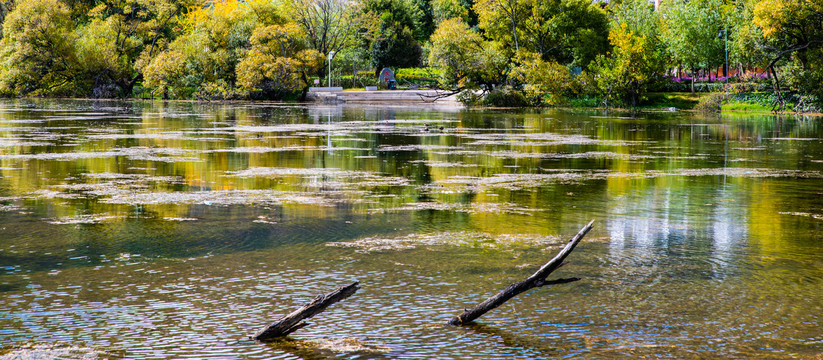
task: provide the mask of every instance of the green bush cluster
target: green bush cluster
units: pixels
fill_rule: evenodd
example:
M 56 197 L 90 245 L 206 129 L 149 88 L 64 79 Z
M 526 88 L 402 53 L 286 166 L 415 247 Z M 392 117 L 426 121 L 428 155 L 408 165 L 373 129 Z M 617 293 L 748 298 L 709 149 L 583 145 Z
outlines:
M 435 87 L 439 84 L 439 80 L 442 75 L 442 71 L 434 68 L 426 67 L 428 68 L 399 68 L 395 74 L 395 77 L 398 83 L 402 85 L 408 84 L 412 84 L 424 86 Z
M 701 97 L 695 109 L 702 112 L 720 112 L 724 102 L 728 97 L 726 93 L 722 92 L 717 92 Z

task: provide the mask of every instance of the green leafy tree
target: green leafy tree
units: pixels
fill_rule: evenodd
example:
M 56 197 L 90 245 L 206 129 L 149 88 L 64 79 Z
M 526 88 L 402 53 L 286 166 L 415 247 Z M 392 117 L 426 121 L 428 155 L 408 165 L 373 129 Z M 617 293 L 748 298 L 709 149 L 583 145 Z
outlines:
M 411 0 L 365 0 L 364 10 L 379 21 L 375 34 L 371 34 L 364 45 L 369 49 L 371 61 L 377 72 L 384 67 L 418 67 L 421 63 L 423 51 L 419 39 L 423 38 L 424 34 L 421 29 L 423 15 Z
M 444 21 L 453 18 L 458 18 L 471 25 L 472 19 L 471 15 L 474 15 L 474 22 L 476 25 L 476 15 L 471 10 L 471 5 L 460 0 L 432 0 L 431 3 L 435 26 L 438 25 Z
M 237 67 L 238 81 L 240 86 L 253 93 L 255 97 L 270 98 L 282 98 L 287 95 L 301 90 L 305 93 L 308 86 L 308 74 L 323 65 L 325 56 L 314 49 L 308 49 L 304 35 L 298 25 L 294 23 L 289 23 L 282 25 L 272 25 L 256 29 L 251 38 L 251 48 Z
M 0 24 L 2 24 L 5 20 L 6 16 L 13 10 L 15 4 L 15 0 L 0 0 Z M 0 37 L 2 37 L 2 25 L 0 25 Z
M 237 65 L 245 55 L 251 45 L 250 40 L 254 30 L 259 27 L 287 21 L 279 13 L 274 4 L 266 0 L 239 1 L 233 0 L 212 3 L 202 6 L 191 8 L 180 24 L 181 35 L 168 46 L 164 55 L 152 59 L 144 70 L 147 87 L 165 96 L 186 97 L 195 92 L 224 87 L 232 88 L 236 86 Z
M 667 60 L 664 54 L 654 48 L 656 44 L 655 40 L 649 37 L 636 34 L 630 30 L 628 23 L 622 23 L 610 32 L 609 38 L 613 49 L 610 54 L 599 56 L 592 65 L 591 70 L 596 76 L 597 85 L 604 97 L 606 107 L 616 102 L 636 106 L 643 93 L 647 91 L 649 85 L 661 78 L 666 68 Z
M 543 60 L 548 60 L 577 67 L 586 68 L 595 57 L 606 52 L 609 46 L 608 36 L 609 30 L 609 21 L 604 10 L 589 0 L 543 0 L 536 1 L 531 5 L 530 14 L 523 23 L 523 36 L 522 40 L 528 44 L 528 50 L 541 54 Z
M 543 60 L 540 54 L 524 51 L 522 51 L 518 54 L 516 63 L 520 64 L 514 68 L 512 72 L 515 79 L 524 84 L 524 90 L 529 98 L 538 98 L 541 103 L 545 101 L 549 105 L 562 105 L 571 96 L 578 94 L 581 90 L 579 84 L 568 68 L 556 62 Z
M 605 11 L 589 0 L 480 0 L 475 3 L 474 8 L 478 15 L 479 25 L 489 39 L 515 45 L 507 52 L 512 59 L 521 49 L 540 54 L 543 59 L 584 68 L 598 55 L 608 51 L 608 35 L 609 23 Z
M 724 63 L 724 45 L 722 37 L 717 35 L 725 28 L 721 10 L 722 0 L 671 0 L 663 3 L 662 38 L 674 60 L 691 70 L 692 80 L 690 91 L 694 92 L 694 82 L 698 68 L 715 68 Z
M 358 45 L 357 38 L 361 31 L 372 32 L 376 21 L 363 11 L 363 4 L 359 1 L 337 0 L 290 0 L 286 3 L 290 16 L 301 28 L 307 40 L 309 47 L 327 56 L 332 51 L 339 54 L 343 51 L 353 52 L 352 48 Z M 325 76 L 326 68 L 321 66 L 317 68 L 316 75 L 321 78 Z
M 418 18 L 418 28 L 414 29 L 415 39 L 420 42 L 427 41 L 430 37 L 435 29 L 437 24 L 435 20 L 432 0 L 411 0 L 412 3 L 416 9 L 416 11 Z
M 798 79 L 795 83 L 801 91 L 823 95 L 820 89 L 820 81 L 823 77 L 820 58 L 823 46 L 823 1 L 817 0 L 798 1 L 792 0 L 761 0 L 754 6 L 754 24 L 762 29 L 765 43 L 764 47 L 771 57 L 768 66 L 774 78 L 775 90 L 778 96 L 779 110 L 783 109 L 784 104 L 779 78 L 774 68 L 777 63 L 791 56 L 801 73 L 797 74 Z M 817 99 L 823 103 L 823 99 Z
M 0 44 L 0 91 L 8 95 L 73 95 L 72 82 L 76 80 L 78 72 L 78 63 L 75 55 L 73 30 L 74 24 L 70 17 L 70 9 L 58 0 L 29 0 L 19 2 L 14 10 L 7 15 L 3 24 L 4 35 Z
M 487 37 L 501 42 L 514 44 L 512 55 L 520 50 L 520 38 L 522 37 L 523 25 L 530 13 L 532 9 L 533 0 L 477 0 L 474 5 L 474 10 L 478 15 L 478 25 L 484 32 Z
M 442 22 L 435 31 L 431 38 L 431 44 L 428 63 L 442 70 L 441 83 L 446 87 L 453 88 L 457 90 L 482 88 L 486 92 L 491 91 L 494 85 L 503 83 L 509 72 L 509 60 L 503 53 L 502 48 L 498 42 L 484 40 L 480 34 L 470 29 L 468 25 L 459 19 L 454 18 Z
M 130 95 L 136 83 L 142 79 L 142 70 L 169 42 L 179 14 L 184 10 L 185 2 L 169 0 L 103 0 L 89 12 L 90 22 L 78 29 L 78 37 L 77 56 L 84 65 L 87 79 L 93 82 L 94 95 L 101 97 L 124 96 Z
M 185 85 L 183 81 L 186 74 L 186 62 L 185 55 L 179 51 L 175 50 L 169 50 L 161 53 L 151 61 L 149 65 L 145 68 L 144 84 L 146 87 L 160 90 L 164 99 L 171 97 L 179 98 L 183 94 L 177 93 L 184 89 Z
M 754 12 L 755 0 L 741 0 L 725 6 L 728 29 L 728 42 L 730 62 L 740 64 L 742 73 L 742 66 L 747 66 L 766 68 L 770 59 L 765 48 L 765 38 L 762 30 L 754 22 Z

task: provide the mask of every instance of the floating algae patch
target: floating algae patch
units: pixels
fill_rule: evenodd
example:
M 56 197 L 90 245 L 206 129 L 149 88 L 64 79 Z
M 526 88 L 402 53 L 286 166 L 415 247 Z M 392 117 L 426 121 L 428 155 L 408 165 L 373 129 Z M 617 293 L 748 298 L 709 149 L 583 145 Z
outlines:
M 438 145 L 396 145 L 392 146 L 386 145 L 380 145 L 377 150 L 379 152 L 389 152 L 412 151 L 417 151 L 440 150 L 450 150 L 454 149 L 457 150 L 462 149 L 461 147 Z
M 322 131 L 335 130 L 340 128 L 340 124 L 334 123 L 336 124 L 289 124 L 265 126 L 249 126 L 241 125 L 225 128 L 223 130 L 237 131 L 257 133 L 267 133 L 312 131 L 317 132 Z
M 295 168 L 273 167 L 254 167 L 233 173 L 233 175 L 240 177 L 265 177 L 300 176 L 332 176 L 353 177 L 358 176 L 371 175 L 372 173 L 363 171 L 349 170 L 343 170 L 331 168 Z
M 165 133 L 161 133 L 157 134 L 153 133 L 137 134 L 117 134 L 95 135 L 89 135 L 88 138 L 91 139 L 105 139 L 112 140 L 135 139 L 162 140 L 186 140 L 187 138 L 186 134 L 182 132 L 169 132 Z
M 86 173 L 82 176 L 89 180 L 97 180 L 98 182 L 90 182 L 71 184 L 61 184 L 53 186 L 53 190 L 42 189 L 34 193 L 34 197 L 42 199 L 61 198 L 72 199 L 86 197 L 104 197 L 115 196 L 127 193 L 137 193 L 141 191 L 145 191 L 155 185 L 161 185 L 166 186 L 172 184 L 182 184 L 182 178 L 174 176 L 155 176 L 143 174 L 99 173 Z
M 415 203 L 410 203 L 398 208 L 390 210 L 399 211 L 437 210 L 446 211 L 450 211 L 463 212 L 471 214 L 477 214 L 481 213 L 492 214 L 514 214 L 529 215 L 540 210 L 535 209 L 525 208 L 513 203 L 490 203 L 486 202 L 480 203 L 472 203 L 468 204 L 462 203 L 419 202 Z
M 219 149 L 203 151 L 205 153 L 267 153 L 278 152 L 301 151 L 323 151 L 329 149 L 324 146 L 286 146 L 284 147 L 239 147 L 227 149 Z
M 6 346 L 0 349 L 0 360 L 14 360 L 57 359 L 73 360 L 78 359 L 119 359 L 125 356 L 125 352 L 115 352 L 107 351 L 91 347 L 54 344 L 22 344 L 24 345 Z
M 781 212 L 778 214 L 785 215 L 799 216 L 812 218 L 818 220 L 823 220 L 823 214 L 818 214 L 803 212 Z
M 306 341 L 306 345 L 311 346 L 318 349 L 327 350 L 335 352 L 346 352 L 348 353 L 355 352 L 384 353 L 391 352 L 390 348 L 377 344 L 369 344 L 353 338 L 346 338 L 342 339 L 333 339 L 311 340 Z
M 618 146 L 626 146 L 649 143 L 644 141 L 612 140 L 603 140 L 597 139 L 587 136 L 576 134 L 568 135 L 552 133 L 522 133 L 518 134 L 500 133 L 492 134 L 475 134 L 465 135 L 464 137 L 475 140 L 468 145 L 515 145 L 524 146 L 547 145 L 595 145 Z
M 563 159 L 603 159 L 626 160 L 645 160 L 658 158 L 657 156 L 647 155 L 625 154 L 610 152 L 594 152 L 572 153 L 531 153 L 512 151 L 496 151 L 489 154 L 493 157 L 518 159 L 523 158 Z
M 77 199 L 85 197 L 85 195 L 81 194 L 64 192 L 60 191 L 45 189 L 40 189 L 30 194 L 33 198 L 40 199 Z
M 200 219 L 195 218 L 179 217 L 163 217 L 162 220 L 167 221 L 178 222 L 193 221 L 197 221 Z
M 51 224 L 61 225 L 70 224 L 95 224 L 122 219 L 122 216 L 111 215 L 101 214 L 89 214 L 85 215 L 80 215 L 56 218 L 54 219 L 46 219 L 47 222 Z
M 777 169 L 749 168 L 705 168 L 703 169 L 677 169 L 669 171 L 657 171 L 653 170 L 637 173 L 611 173 L 607 175 L 610 178 L 650 178 L 668 176 L 697 177 L 706 176 L 724 176 L 742 178 L 823 178 L 823 173 L 818 171 L 787 170 Z
M 601 179 L 605 177 L 607 172 L 603 171 L 599 172 L 567 171 L 569 172 L 561 172 L 545 174 L 498 174 L 488 177 L 479 177 L 453 176 L 446 179 L 437 181 L 438 185 L 461 185 L 470 186 L 479 191 L 494 188 L 500 188 L 510 190 L 518 190 L 554 184 L 575 184 L 580 183 L 586 180 Z
M 84 159 L 94 159 L 110 157 L 121 155 L 121 153 L 116 151 L 106 151 L 104 152 L 81 152 L 59 153 L 22 154 L 0 155 L 0 160 L 41 160 L 64 161 L 72 161 Z
M 430 167 L 437 168 L 445 168 L 466 167 L 479 167 L 482 165 L 476 164 L 471 164 L 456 162 L 433 161 L 431 160 L 415 160 L 413 161 L 409 161 L 409 163 L 420 163 Z
M 49 146 L 54 145 L 53 143 L 40 141 L 32 141 L 21 139 L 6 138 L 4 139 L 0 139 L 0 148 L 23 147 Z
M 453 176 L 435 182 L 443 188 L 431 188 L 435 191 L 449 192 L 448 187 L 457 185 L 471 187 L 473 191 L 480 192 L 491 189 L 519 190 L 557 184 L 580 184 L 586 181 L 604 180 L 609 178 L 648 179 L 670 176 L 681 177 L 724 176 L 742 178 L 823 178 L 823 172 L 814 171 L 746 168 L 708 168 L 706 169 L 677 169 L 669 171 L 655 170 L 649 170 L 635 173 L 619 172 L 612 173 L 607 170 L 587 171 L 563 170 L 554 170 L 555 172 L 544 174 L 498 174 L 487 177 Z
M 131 160 L 137 160 L 161 162 L 176 162 L 180 161 L 193 162 L 200 162 L 201 160 L 196 156 L 197 152 L 192 150 L 188 150 L 180 148 L 152 147 L 130 147 L 128 148 L 118 149 L 120 155 L 126 156 Z
M 130 174 L 106 172 L 104 173 L 84 173 L 83 176 L 92 179 L 98 179 L 119 180 L 123 179 L 134 180 L 138 180 L 144 182 L 176 182 L 181 180 L 181 178 L 176 176 L 155 176 L 143 174 Z
M 667 175 L 684 176 L 724 176 L 750 178 L 823 178 L 823 173 L 816 171 L 788 170 L 776 169 L 748 168 L 714 168 L 712 169 L 682 169 L 671 171 L 673 172 Z
M 24 199 L 20 197 L 0 197 L 0 212 L 11 212 L 24 210 L 23 207 L 15 203 Z
M 240 178 L 254 177 L 277 178 L 284 177 L 297 176 L 305 178 L 315 178 L 320 177 L 337 179 L 346 181 L 347 183 L 339 182 L 321 181 L 305 184 L 309 186 L 322 187 L 353 187 L 402 186 L 409 186 L 409 180 L 403 177 L 395 176 L 381 176 L 376 173 L 357 170 L 345 170 L 329 168 L 293 168 L 255 167 L 229 174 Z
M 23 154 L 18 154 L 0 155 L 0 160 L 40 160 L 63 161 L 72 161 L 88 159 L 99 159 L 120 156 L 125 156 L 132 160 L 140 160 L 170 162 L 183 161 L 200 161 L 200 159 L 190 156 L 194 153 L 188 150 L 168 148 L 130 147 L 108 151 L 94 152 L 77 152 L 55 153 Z M 177 156 L 188 155 L 188 157 L 179 157 Z
M 559 236 L 547 236 L 528 234 L 492 234 L 481 232 L 474 232 L 462 231 L 460 232 L 447 232 L 424 234 L 415 233 L 393 237 L 368 237 L 346 242 L 330 242 L 325 245 L 335 247 L 354 248 L 356 252 L 365 253 L 388 251 L 397 251 L 414 249 L 423 246 L 466 246 L 493 249 L 510 248 L 524 246 L 550 246 L 563 242 Z
M 302 340 L 288 338 L 286 339 L 270 343 L 271 346 L 284 350 L 304 358 L 322 358 L 333 357 L 338 353 L 351 353 L 364 355 L 368 356 L 369 354 L 376 355 L 388 353 L 393 350 L 381 344 L 371 343 L 367 343 L 355 338 L 330 339 Z
M 262 206 L 293 204 L 304 205 L 331 206 L 342 203 L 357 203 L 363 201 L 357 198 L 334 198 L 330 196 L 340 193 L 324 193 L 323 196 L 308 193 L 267 190 L 224 190 L 222 191 L 183 192 L 140 192 L 124 191 L 110 195 L 110 197 L 99 199 L 100 203 L 134 205 L 161 205 L 165 204 L 188 205 L 200 204 L 220 206 L 241 205 L 264 205 Z

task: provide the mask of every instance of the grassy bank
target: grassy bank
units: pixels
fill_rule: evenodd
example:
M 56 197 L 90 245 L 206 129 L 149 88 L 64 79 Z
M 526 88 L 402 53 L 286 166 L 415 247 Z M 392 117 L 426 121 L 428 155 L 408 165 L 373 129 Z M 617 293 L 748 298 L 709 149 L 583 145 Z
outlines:
M 698 104 L 700 97 L 708 95 L 705 93 L 673 92 L 666 92 L 662 93 L 648 93 L 639 108 L 644 109 L 676 108 L 677 109 L 693 109 Z

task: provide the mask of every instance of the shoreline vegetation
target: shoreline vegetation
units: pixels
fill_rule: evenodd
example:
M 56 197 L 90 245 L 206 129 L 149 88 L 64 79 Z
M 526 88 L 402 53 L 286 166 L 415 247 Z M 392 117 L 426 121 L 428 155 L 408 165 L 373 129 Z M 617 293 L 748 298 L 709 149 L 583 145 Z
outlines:
M 668 0 L 656 3 L 640 0 L 361 0 L 0 0 L 0 96 L 194 100 L 201 101 L 259 100 L 304 101 L 311 86 L 332 86 L 353 89 L 387 85 L 376 76 L 384 67 L 394 70 L 398 86 L 413 89 L 446 89 L 465 105 L 490 107 L 653 108 L 695 109 L 703 112 L 752 111 L 819 113 L 823 110 L 823 2 L 783 0 Z

